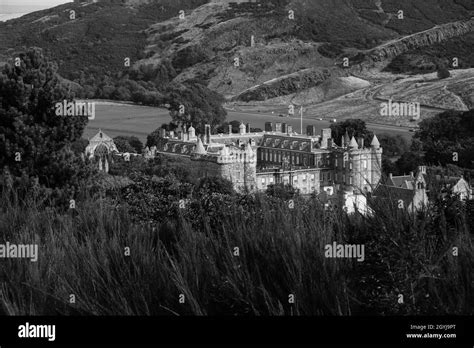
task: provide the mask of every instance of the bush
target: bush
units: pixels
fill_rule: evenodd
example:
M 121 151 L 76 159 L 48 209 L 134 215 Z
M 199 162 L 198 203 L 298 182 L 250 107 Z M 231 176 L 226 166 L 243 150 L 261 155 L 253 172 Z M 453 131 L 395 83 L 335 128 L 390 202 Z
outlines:
M 437 70 L 437 75 L 439 79 L 442 79 L 449 78 L 451 75 L 448 69 L 444 67 L 439 67 Z
M 284 200 L 263 195 L 249 196 L 207 195 L 197 199 L 186 199 L 187 188 L 172 178 L 134 178 L 135 182 L 125 193 L 132 196 L 111 195 L 106 197 L 85 194 L 77 201 L 74 213 L 53 209 L 46 210 L 30 201 L 15 200 L 11 193 L 1 192 L 0 209 L 5 215 L 0 221 L 0 239 L 12 242 L 37 240 L 41 247 L 41 262 L 7 262 L 0 270 L 0 277 L 3 281 L 0 314 L 19 315 L 257 315 L 354 315 L 366 314 L 387 315 L 474 315 L 474 294 L 472 290 L 474 259 L 474 248 L 465 222 L 466 214 L 462 207 L 440 203 L 428 214 L 410 215 L 398 209 L 391 209 L 382 203 L 374 206 L 374 217 L 347 216 L 342 210 L 326 211 L 316 199 L 297 200 L 292 210 Z M 364 263 L 349 259 L 327 260 L 324 255 L 325 245 L 333 243 L 363 244 L 366 250 Z M 70 293 L 80 294 L 82 300 L 72 306 L 68 301 Z M 288 305 L 288 294 L 294 294 L 297 301 L 292 306 Z M 453 244 L 459 246 L 459 254 L 455 258 L 451 252 Z M 176 300 L 178 294 L 185 294 L 186 301 L 183 305 Z M 398 294 L 405 294 L 405 304 L 398 304 Z M 124 246 L 130 247 L 130 256 L 124 256 Z M 184 199 L 181 208 L 178 199 Z

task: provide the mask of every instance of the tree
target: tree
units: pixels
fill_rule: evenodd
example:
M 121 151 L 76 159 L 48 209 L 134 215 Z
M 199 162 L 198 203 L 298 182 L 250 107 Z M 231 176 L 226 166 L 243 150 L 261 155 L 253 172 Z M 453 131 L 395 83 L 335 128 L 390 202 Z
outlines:
M 419 124 L 420 128 L 415 134 L 414 139 L 417 140 L 417 145 L 421 144 L 425 159 L 428 164 L 440 165 L 454 164 L 464 168 L 474 169 L 474 110 L 464 112 L 452 111 L 447 111 L 437 115 L 433 118 L 424 120 Z
M 372 139 L 373 135 L 372 131 L 367 130 L 366 125 L 364 121 L 359 119 L 348 119 L 341 123 L 331 124 L 332 137 L 337 145 L 341 145 L 341 137 L 345 136 L 346 130 L 350 138 L 353 136 L 356 138 L 363 137 L 365 142 L 369 144 Z
M 198 195 L 207 194 L 217 193 L 231 195 L 235 193 L 232 182 L 228 180 L 221 177 L 207 177 L 200 179 L 196 187 L 196 192 Z
M 85 150 L 89 143 L 89 142 L 87 139 L 81 138 L 71 144 L 71 149 L 76 155 L 80 155 L 85 153 Z
M 442 66 L 438 66 L 437 71 L 437 75 L 439 79 L 442 79 L 449 78 L 451 75 L 449 71 L 446 67 Z
M 391 173 L 395 175 L 397 175 L 399 174 L 398 169 L 395 163 L 386 158 L 383 158 L 382 161 L 382 169 L 384 174 L 388 175 Z
M 118 136 L 114 138 L 113 139 L 113 140 L 119 152 L 123 153 L 130 152 L 132 153 L 136 151 L 135 150 L 131 145 L 129 141 L 129 137 L 123 136 Z
M 210 90 L 205 86 L 195 81 L 189 81 L 180 85 L 174 85 L 168 88 L 166 100 L 169 105 L 170 114 L 174 123 L 183 127 L 191 125 L 196 128 L 197 132 L 203 134 L 205 124 L 210 124 L 214 129 L 219 125 L 225 121 L 227 113 L 222 105 L 224 101 L 223 97 L 219 94 Z
M 383 154 L 391 156 L 398 156 L 409 150 L 409 146 L 407 141 L 400 135 L 380 134 L 378 137 L 380 144 L 383 149 Z
M 5 65 L 0 75 L 0 168 L 8 167 L 10 172 L 14 175 L 19 176 L 23 173 L 27 173 L 31 177 L 37 177 L 40 184 L 53 186 L 66 184 L 82 175 L 84 167 L 70 149 L 72 143 L 80 138 L 87 123 L 87 116 L 56 116 L 55 111 L 56 102 L 72 101 L 72 97 L 60 83 L 56 72 L 57 66 L 45 58 L 40 49 L 32 49 L 19 55 L 20 67 L 9 64 Z
M 397 169 L 397 173 L 398 175 L 402 175 L 416 170 L 418 166 L 422 165 L 424 162 L 423 156 L 419 153 L 411 152 L 406 152 L 397 160 L 395 164 Z
M 126 87 L 122 86 L 120 86 L 115 89 L 111 96 L 111 98 L 115 100 L 128 101 L 132 100 L 132 96 L 130 92 Z
M 177 52 L 173 58 L 172 63 L 173 68 L 178 72 L 180 72 L 185 69 L 192 66 L 197 64 L 207 59 L 207 55 L 203 49 L 201 45 L 197 45 L 193 46 L 188 46 L 181 50 Z
M 289 184 L 284 185 L 286 184 L 280 183 L 282 184 L 272 184 L 267 187 L 266 193 L 267 195 L 279 198 L 283 200 L 286 200 L 291 199 L 297 196 L 298 192 L 293 186 Z
M 146 147 L 148 147 L 150 148 L 159 144 L 159 140 L 161 136 L 160 134 L 162 128 L 161 127 L 155 130 L 147 136 Z
M 133 136 L 129 136 L 128 139 L 129 143 L 134 149 L 136 153 L 140 153 L 142 152 L 144 147 L 143 144 L 137 137 Z

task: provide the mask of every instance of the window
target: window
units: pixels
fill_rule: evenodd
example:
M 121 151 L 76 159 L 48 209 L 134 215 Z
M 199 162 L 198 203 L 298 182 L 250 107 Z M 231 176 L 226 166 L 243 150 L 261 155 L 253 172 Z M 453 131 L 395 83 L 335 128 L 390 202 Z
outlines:
M 274 179 L 273 181 L 273 178 L 270 178 L 269 181 L 271 183 L 273 183 Z
M 362 161 L 363 167 L 363 169 L 367 169 L 367 161 L 365 160 Z
M 352 185 L 353 183 L 353 178 L 351 175 L 349 179 L 349 184 Z
M 265 178 L 262 178 L 262 184 L 265 184 L 266 180 Z
M 351 162 L 349 162 L 349 169 L 352 170 L 353 168 L 353 163 Z

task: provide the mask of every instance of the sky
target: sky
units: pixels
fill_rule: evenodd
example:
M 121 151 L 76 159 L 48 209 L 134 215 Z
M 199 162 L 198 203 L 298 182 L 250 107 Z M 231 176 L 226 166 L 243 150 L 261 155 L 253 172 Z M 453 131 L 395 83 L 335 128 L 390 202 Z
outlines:
M 36 11 L 42 9 L 53 7 L 65 3 L 72 2 L 72 0 L 0 0 L 0 13 L 13 13 L 17 12 L 26 13 Z

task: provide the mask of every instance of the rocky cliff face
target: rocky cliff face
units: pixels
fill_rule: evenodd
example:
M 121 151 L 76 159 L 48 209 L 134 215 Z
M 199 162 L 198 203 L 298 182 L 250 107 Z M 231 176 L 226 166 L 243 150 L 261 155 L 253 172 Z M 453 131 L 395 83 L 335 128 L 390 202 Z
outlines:
M 408 51 L 414 49 L 435 44 L 444 42 L 454 37 L 461 36 L 474 31 L 474 18 L 466 21 L 460 21 L 437 26 L 431 29 L 418 33 L 413 34 L 396 40 L 393 40 L 370 51 L 364 63 L 365 64 L 371 64 L 379 62 L 384 62 Z
M 234 97 L 233 100 L 246 102 L 251 101 L 261 101 L 291 94 L 314 87 L 318 86 L 332 77 L 338 77 L 347 76 L 346 72 L 339 69 L 329 69 L 307 69 L 271 80 L 257 86 L 251 88 Z

